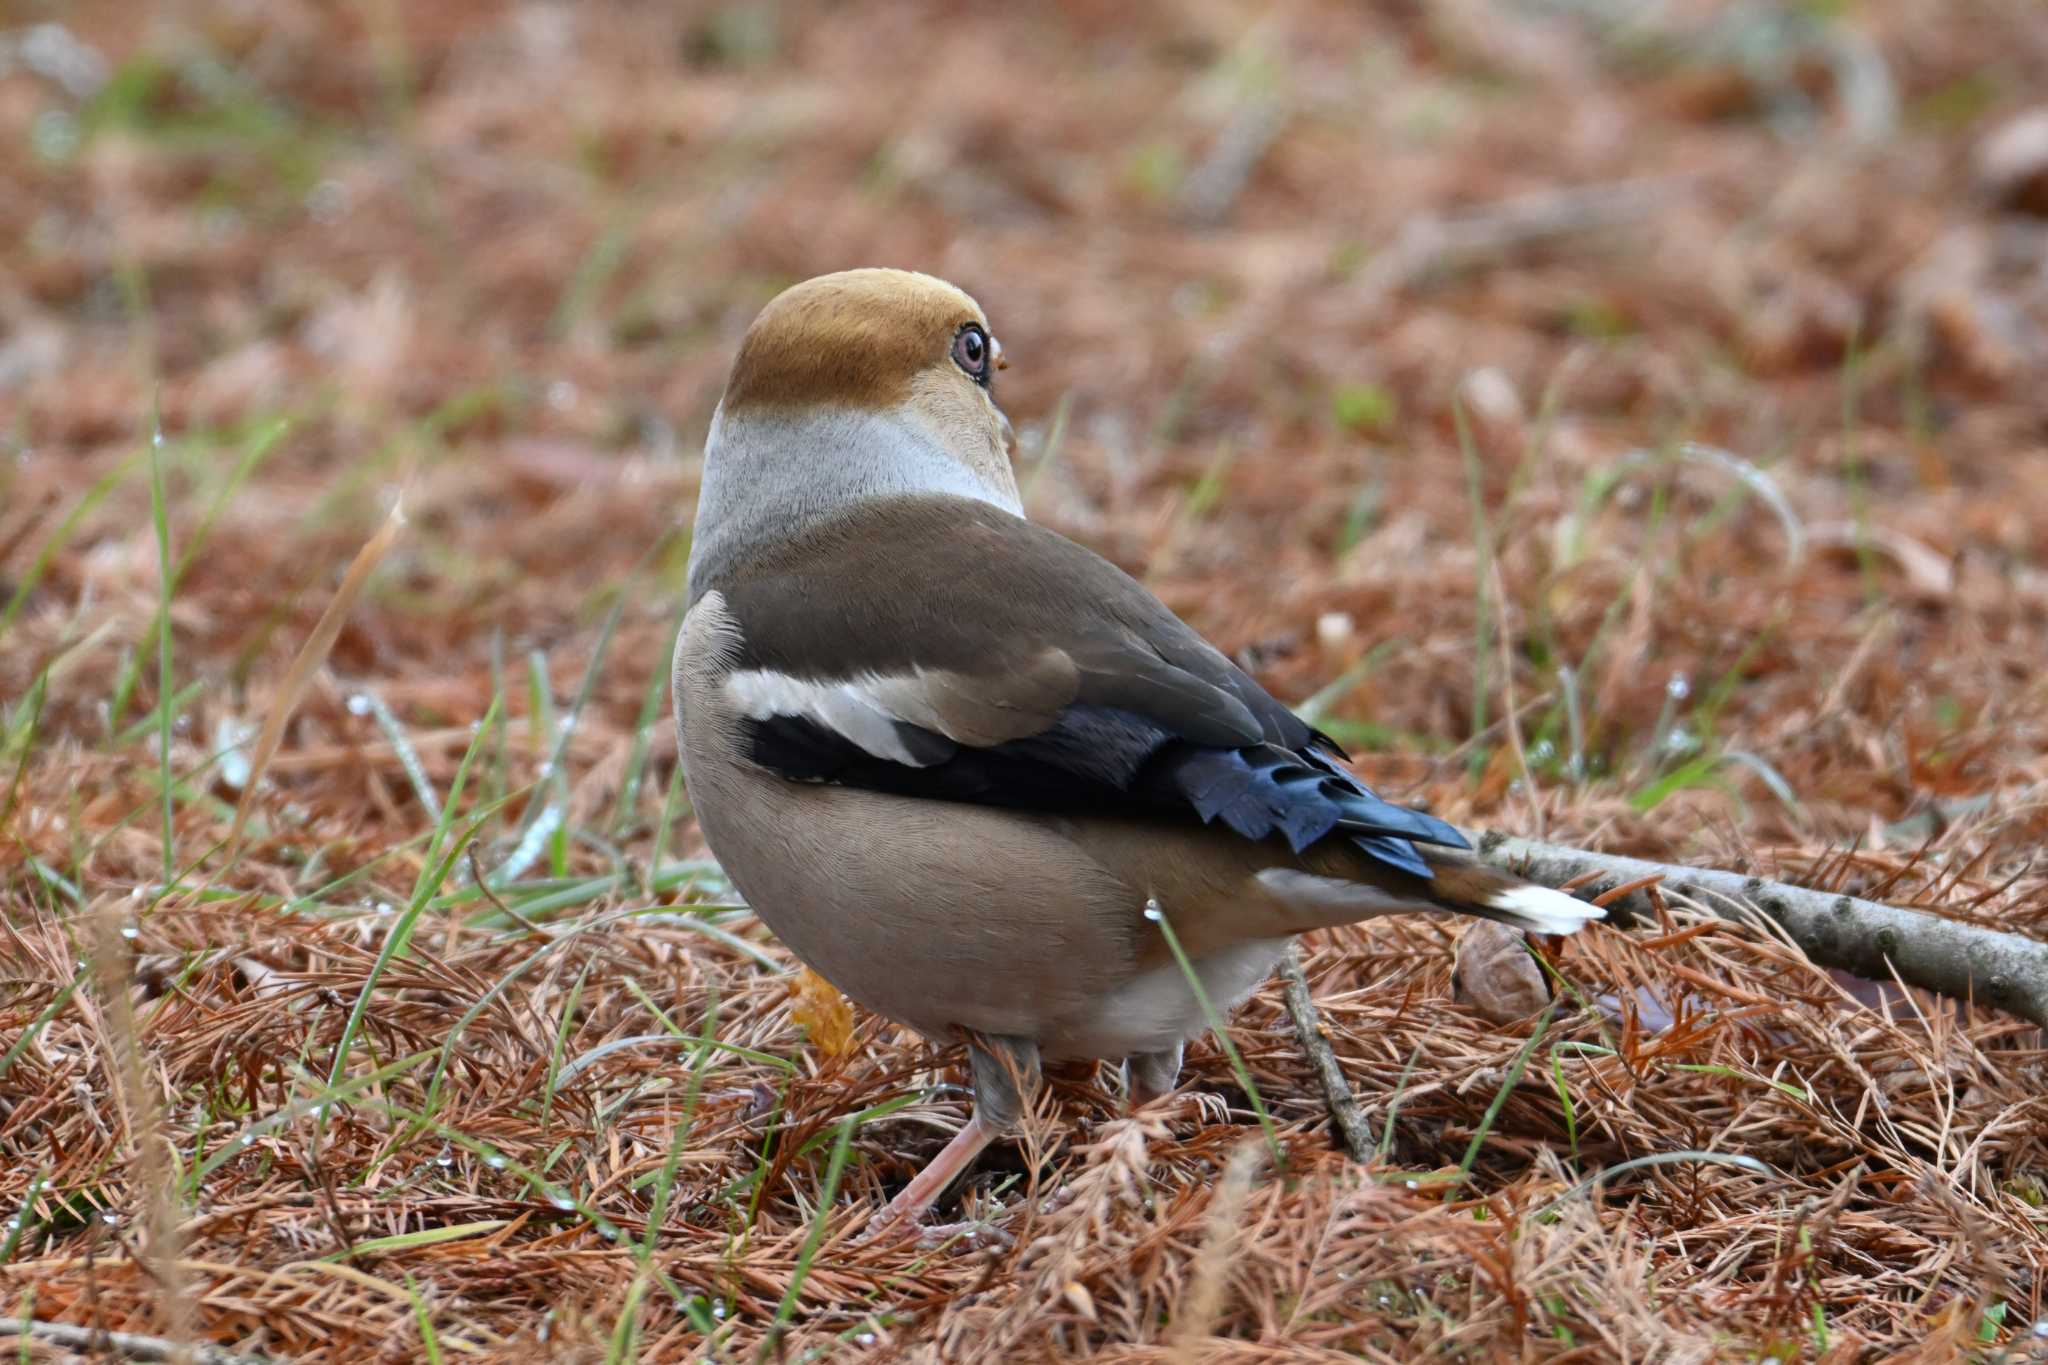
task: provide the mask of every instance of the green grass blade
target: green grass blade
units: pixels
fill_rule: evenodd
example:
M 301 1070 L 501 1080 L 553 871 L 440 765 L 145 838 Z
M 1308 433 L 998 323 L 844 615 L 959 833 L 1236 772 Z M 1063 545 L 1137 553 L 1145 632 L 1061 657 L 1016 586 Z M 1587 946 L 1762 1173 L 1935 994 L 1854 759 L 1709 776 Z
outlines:
M 662 704 L 669 694 L 671 663 L 687 603 L 678 606 L 667 635 L 668 648 L 660 652 L 648 681 L 635 727 L 635 738 L 622 781 L 611 827 L 614 834 L 625 827 L 637 805 L 653 726 L 660 721 Z
M 814 1256 L 823 1239 L 835 1195 L 846 1163 L 855 1126 L 854 1120 L 850 1118 L 841 1122 L 825 1175 L 812 1225 L 799 1252 L 791 1279 L 773 1319 L 775 1327 L 785 1326 L 793 1316 Z
M 4 1242 L 0 1242 L 0 1266 L 10 1262 L 35 1221 L 35 1205 L 52 1171 L 45 1165 L 31 1179 L 24 1195 L 20 1210 L 7 1224 L 7 1234 Z
M 643 1269 L 630 1283 L 605 1356 L 606 1365 L 618 1365 L 638 1359 L 639 1311 L 650 1276 Z
M 678 798 L 685 786 L 685 773 L 683 761 L 679 752 L 677 764 L 665 793 L 661 815 L 653 834 L 648 866 L 657 876 L 662 866 L 662 859 L 675 817 Z
M 484 715 L 477 723 L 477 727 L 459 763 L 446 800 L 442 805 L 430 840 L 424 866 L 431 866 L 438 860 L 445 845 L 446 837 L 460 803 L 470 770 L 487 739 L 498 728 L 501 718 L 501 697 L 494 696 Z M 485 804 L 485 810 L 498 809 L 499 801 L 492 801 Z
M 84 981 L 86 973 L 81 970 L 62 988 L 0 1057 L 0 1079 L 4 1079 L 15 1063 L 31 1042 L 65 1007 Z
M 412 1276 L 407 1274 L 406 1283 L 416 1323 L 421 1335 L 422 1353 L 428 1365 L 442 1365 L 443 1357 L 431 1313 Z M 362 1243 L 357 1246 L 358 1251 L 373 1243 Z M 466 1227 L 477 1227 L 482 1225 L 471 1224 Z
M 1573 1168 L 1577 1167 L 1580 1157 L 1575 1105 L 1570 1093 L 1557 1049 L 1553 1048 L 1551 1055 L 1551 1068 L 1554 1087 L 1559 1097 L 1567 1130 Z
M 1276 1168 L 1285 1164 L 1285 1154 L 1279 1143 L 1277 1132 L 1249 1070 L 1197 973 L 1189 960 L 1159 903 L 1155 900 L 1148 903 L 1144 916 L 1157 925 L 1197 1001 L 1210 1028 L 1225 1053 L 1233 1072 L 1247 1096 L 1265 1136 Z
M 1472 1168 L 1485 1141 L 1514 1088 L 1520 1081 L 1532 1056 L 1546 1034 L 1552 1020 L 1554 1006 L 1549 1006 L 1539 1017 L 1529 1039 L 1518 1052 L 1500 1086 L 1484 1114 L 1478 1128 L 1474 1133 L 1460 1162 L 1456 1177 L 1449 1182 L 1444 1198 L 1448 1201 L 1456 1196 L 1468 1179 Z
M 430 1050 L 411 1054 L 341 1084 L 323 1087 L 316 1093 L 292 1102 L 260 1119 L 250 1121 L 193 1168 L 188 1179 L 193 1190 L 222 1165 L 245 1152 L 259 1138 L 288 1127 L 300 1118 L 316 1113 L 322 1117 L 333 1104 L 352 1100 L 359 1094 L 407 1072 L 434 1055 Z
M 0 828 L 4 828 L 13 814 L 26 774 L 47 695 L 48 672 L 46 668 L 38 672 L 23 700 L 16 708 L 4 735 L 0 735 L 0 758 L 11 752 L 18 752 L 18 759 L 4 799 L 0 801 Z
M 427 865 L 411 900 L 386 933 L 384 942 L 361 988 L 336 1047 L 328 1079 L 330 1090 L 340 1085 L 357 1035 L 360 1031 L 372 997 L 384 973 L 405 951 L 415 928 L 431 897 L 452 870 L 461 850 L 489 818 L 491 812 L 487 810 L 472 821 L 460 839 L 438 860 Z M 324 1111 L 319 1130 L 324 1132 Z
M 650 1264 L 667 1214 L 676 1177 L 687 1140 L 693 1128 L 696 1109 L 701 1097 L 704 1078 L 708 1071 L 714 1050 L 719 1003 L 715 995 L 707 1006 L 699 1036 L 699 1045 L 693 1061 L 681 1113 L 675 1121 L 669 1151 L 655 1186 L 645 1233 L 638 1252 L 644 1264 Z
M 70 540 L 86 517 L 104 500 L 149 452 L 146 448 L 129 457 L 88 489 L 51 533 L 15 587 L 4 608 L 0 608 L 0 639 L 4 636 L 57 555 Z
M 294 423 L 291 417 L 277 417 L 261 425 L 245 444 L 240 460 L 211 502 L 184 547 L 170 576 L 170 596 L 174 596 L 229 502 L 262 462 L 278 447 Z M 120 722 L 139 676 L 142 661 L 158 646 L 160 634 L 169 627 L 161 602 L 139 646 L 119 675 L 107 718 L 109 727 Z
M 1405 1095 L 1406 1087 L 1413 1075 L 1423 1047 L 1428 1041 L 1431 1034 L 1426 1034 L 1417 1043 L 1404 1067 L 1390 1098 L 1386 1117 L 1383 1123 L 1377 1158 L 1379 1164 L 1384 1165 L 1388 1159 L 1395 1132 L 1395 1122 Z
M 1776 1174 L 1772 1167 L 1758 1159 L 1746 1155 L 1700 1150 L 1655 1153 L 1625 1161 L 1597 1172 L 1576 1184 L 1539 1210 L 1538 1217 L 1556 1210 L 1558 1206 L 1622 1175 L 1638 1169 L 1675 1164 L 1691 1163 L 1724 1165 L 1768 1177 Z
M 350 1252 L 335 1252 L 324 1259 L 339 1260 L 350 1254 L 361 1255 L 400 1251 L 465 1239 L 507 1226 L 510 1219 L 489 1219 L 459 1224 L 439 1226 L 355 1242 Z
M 541 1117 L 543 1129 L 548 1124 L 560 1074 L 569 1033 L 572 1028 L 592 963 L 586 960 L 576 977 L 564 1005 L 551 1046 L 548 1071 L 545 1079 Z
M 176 872 L 174 791 L 171 770 L 171 741 L 173 729 L 173 709 L 168 703 L 173 694 L 172 653 L 172 634 L 167 625 L 157 633 L 158 690 L 158 733 L 162 811 L 162 861 L 165 886 L 174 885 Z M 163 467 L 164 436 L 160 412 L 153 415 L 150 441 L 151 511 L 158 552 L 159 585 L 157 615 L 168 622 L 173 588 L 171 550 Z

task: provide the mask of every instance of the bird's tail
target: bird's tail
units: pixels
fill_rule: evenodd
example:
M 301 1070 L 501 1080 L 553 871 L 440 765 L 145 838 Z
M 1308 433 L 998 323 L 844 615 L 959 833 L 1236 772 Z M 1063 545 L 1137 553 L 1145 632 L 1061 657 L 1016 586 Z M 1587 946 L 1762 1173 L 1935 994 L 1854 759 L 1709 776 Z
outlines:
M 1527 932 L 1563 935 L 1571 934 L 1589 922 L 1605 919 L 1605 910 L 1570 895 L 1490 867 L 1462 855 L 1430 849 L 1423 854 L 1431 869 L 1430 900 L 1446 909 L 1496 921 Z
M 1272 904 L 1292 919 L 1287 932 L 1361 920 L 1386 914 L 1438 909 L 1494 920 L 1520 930 L 1549 934 L 1571 934 L 1589 922 L 1605 918 L 1604 909 L 1481 863 L 1466 851 L 1420 846 L 1416 851 L 1429 872 L 1427 879 L 1390 869 L 1349 849 L 1327 849 L 1304 865 L 1267 867 L 1254 878 L 1273 899 Z

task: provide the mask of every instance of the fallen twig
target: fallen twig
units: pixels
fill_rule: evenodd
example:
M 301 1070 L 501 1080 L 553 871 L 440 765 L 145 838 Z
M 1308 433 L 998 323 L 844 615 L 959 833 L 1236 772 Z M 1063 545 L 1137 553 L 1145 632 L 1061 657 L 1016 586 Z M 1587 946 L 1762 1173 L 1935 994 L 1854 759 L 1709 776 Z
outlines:
M 174 1342 L 165 1338 L 64 1323 L 15 1318 L 0 1318 L 0 1337 L 34 1338 L 82 1352 L 111 1352 L 128 1359 L 146 1361 L 190 1360 L 200 1365 L 265 1365 L 269 1358 L 243 1355 L 207 1346 Z
M 1281 962 L 1287 1008 L 1295 1034 L 1316 1072 L 1329 1109 L 1352 1159 L 1364 1165 L 1373 1158 L 1376 1143 L 1322 1029 L 1295 946 L 1291 942 Z
M 1664 864 L 1529 840 L 1488 831 L 1473 840 L 1482 860 L 1553 888 L 1596 873 L 1600 879 L 1579 889 L 1589 899 L 1612 887 L 1659 875 L 1663 892 L 1686 895 L 1726 919 L 1765 917 L 1777 926 L 1815 962 L 1881 981 L 1895 973 L 1906 984 L 2000 1008 L 2048 1028 L 2048 944 L 1916 911 L 1726 871 Z M 1650 915 L 1647 886 L 1617 897 L 1610 907 L 1621 921 Z

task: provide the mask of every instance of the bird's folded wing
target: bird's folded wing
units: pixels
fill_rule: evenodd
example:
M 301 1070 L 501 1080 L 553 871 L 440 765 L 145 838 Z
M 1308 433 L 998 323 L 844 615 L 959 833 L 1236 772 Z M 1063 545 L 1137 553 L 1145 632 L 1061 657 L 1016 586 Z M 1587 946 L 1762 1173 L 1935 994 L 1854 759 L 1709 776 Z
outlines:
M 1426 878 L 1430 873 L 1408 840 L 1464 847 L 1455 829 L 1425 814 L 1382 801 L 1333 762 L 1338 751 L 1115 566 L 1068 540 L 1005 512 L 959 498 L 909 497 L 864 507 L 790 539 L 768 555 L 694 591 L 719 591 L 739 637 L 722 688 L 741 721 L 742 757 L 792 780 L 829 782 L 915 796 L 1054 812 L 1092 812 L 1218 821 L 1248 840 L 1281 836 L 1297 851 L 1338 830 L 1379 861 Z

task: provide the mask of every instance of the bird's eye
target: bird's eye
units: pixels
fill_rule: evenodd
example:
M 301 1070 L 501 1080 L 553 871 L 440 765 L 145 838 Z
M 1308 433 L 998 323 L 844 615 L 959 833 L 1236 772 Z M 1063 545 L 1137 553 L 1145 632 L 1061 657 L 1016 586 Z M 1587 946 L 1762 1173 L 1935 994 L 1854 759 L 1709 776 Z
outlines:
M 979 325 L 969 323 L 957 333 L 952 346 L 952 359 L 976 383 L 986 384 L 989 378 L 990 344 L 987 334 Z

